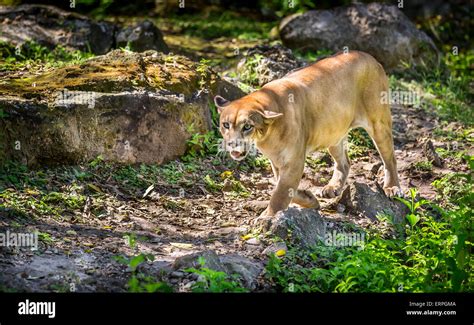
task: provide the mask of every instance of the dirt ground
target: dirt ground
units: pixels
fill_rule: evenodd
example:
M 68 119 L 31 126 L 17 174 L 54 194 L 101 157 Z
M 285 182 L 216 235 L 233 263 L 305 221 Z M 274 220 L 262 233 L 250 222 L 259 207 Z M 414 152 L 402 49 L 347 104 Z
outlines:
M 251 193 L 249 197 L 233 197 L 231 192 L 224 191 L 211 192 L 201 185 L 189 186 L 180 191 L 180 186 L 167 183 L 158 183 L 144 196 L 131 196 L 121 191 L 120 186 L 109 182 L 96 185 L 106 193 L 99 202 L 94 196 L 88 196 L 81 212 L 59 219 L 54 218 L 30 219 L 25 229 L 51 234 L 51 240 L 41 241 L 38 251 L 10 247 L 0 251 L 0 283 L 3 291 L 13 291 L 42 292 L 46 291 L 115 292 L 127 291 L 126 284 L 131 274 L 130 269 L 114 260 L 115 255 L 131 255 L 137 252 L 152 254 L 156 260 L 143 266 L 142 271 L 175 286 L 177 291 L 184 290 L 182 284 L 188 280 L 173 273 L 173 262 L 177 257 L 206 250 L 212 250 L 219 254 L 236 254 L 247 257 L 263 266 L 267 257 L 262 253 L 268 243 L 263 239 L 245 239 L 241 237 L 252 232 L 252 221 L 266 205 L 257 202 L 268 200 L 273 186 L 271 182 L 271 171 L 267 169 L 244 171 L 237 167 L 232 173 Z M 417 188 L 421 196 L 432 200 L 436 200 L 436 193 L 430 183 L 446 174 L 466 170 L 459 160 L 451 157 L 444 157 L 442 167 L 434 167 L 428 171 L 416 168 L 416 163 L 426 159 L 423 145 L 428 138 L 437 147 L 473 151 L 466 143 L 435 136 L 435 130 L 455 130 L 461 127 L 455 124 L 440 125 L 434 116 L 419 108 L 396 106 L 392 108 L 397 162 L 403 190 L 413 187 Z M 348 183 L 357 182 L 382 183 L 379 154 L 373 149 L 366 154 L 353 159 Z M 301 186 L 310 190 L 318 196 L 320 188 L 329 180 L 332 170 L 326 153 L 314 153 L 313 158 L 329 162 L 326 166 L 319 164 L 307 164 Z M 378 221 L 364 216 L 335 210 L 332 201 L 319 198 L 322 205 L 321 214 L 336 221 L 352 223 L 364 228 L 377 225 Z M 133 249 L 125 242 L 123 235 L 134 233 L 137 237 L 137 247 Z M 213 166 L 210 157 L 202 160 L 198 174 Z M 12 229 L 13 219 L 1 218 L 0 229 Z M 98 217 L 90 211 L 100 206 L 104 212 Z M 267 290 L 262 282 L 256 290 Z

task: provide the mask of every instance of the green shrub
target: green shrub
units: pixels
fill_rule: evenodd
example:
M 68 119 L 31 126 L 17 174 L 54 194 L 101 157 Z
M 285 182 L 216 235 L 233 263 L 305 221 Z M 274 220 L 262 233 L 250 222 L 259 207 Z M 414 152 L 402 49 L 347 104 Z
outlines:
M 474 291 L 474 280 L 472 276 L 474 264 L 471 254 L 474 246 L 473 218 L 474 198 L 472 191 L 462 192 L 448 211 L 426 200 L 416 200 L 416 190 L 411 190 L 411 200 L 399 199 L 411 209 L 406 219 L 401 225 L 392 225 L 397 230 L 395 239 L 387 239 L 377 232 L 368 233 L 364 248 L 351 246 L 345 247 L 326 246 L 322 241 L 311 250 L 291 248 L 283 258 L 271 257 L 267 267 L 267 276 L 280 291 L 287 292 L 444 292 Z M 472 187 L 472 173 L 463 175 Z M 471 172 L 474 171 L 474 160 L 471 156 L 470 163 Z M 421 210 L 422 205 L 428 206 L 432 209 Z

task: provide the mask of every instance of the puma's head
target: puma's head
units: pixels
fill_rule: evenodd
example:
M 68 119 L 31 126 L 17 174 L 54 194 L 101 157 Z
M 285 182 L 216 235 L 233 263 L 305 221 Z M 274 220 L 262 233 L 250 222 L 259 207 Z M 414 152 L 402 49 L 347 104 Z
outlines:
M 267 110 L 259 103 L 249 98 L 245 98 L 230 102 L 220 96 L 215 96 L 214 101 L 220 115 L 220 131 L 223 137 L 225 148 L 233 159 L 239 161 L 245 158 L 255 141 L 264 136 L 269 126 L 272 122 L 283 114 L 274 112 Z

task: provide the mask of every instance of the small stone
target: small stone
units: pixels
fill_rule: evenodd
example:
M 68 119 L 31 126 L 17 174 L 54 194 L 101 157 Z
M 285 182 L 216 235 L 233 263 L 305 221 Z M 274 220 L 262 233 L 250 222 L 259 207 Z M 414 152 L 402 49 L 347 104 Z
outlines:
M 180 278 L 184 277 L 185 273 L 184 275 L 184 272 L 177 271 L 173 271 L 170 275 L 170 277 L 176 278 Z
M 222 191 L 225 192 L 231 192 L 233 190 L 233 186 L 231 180 L 227 178 L 227 179 L 224 180 L 223 185 Z
M 336 209 L 337 212 L 339 213 L 343 213 L 345 210 L 346 209 L 344 205 L 342 204 L 337 204 Z
M 374 175 L 377 175 L 379 170 L 382 165 L 382 162 L 374 162 L 376 163 L 369 164 L 365 164 L 364 166 L 364 170 L 366 170 L 370 172 Z
M 443 165 L 442 159 L 439 156 L 435 149 L 433 144 L 431 140 L 426 140 L 423 145 L 423 152 L 428 161 L 431 161 L 434 166 L 438 167 L 442 167 Z
M 196 282 L 197 281 L 191 281 L 187 283 L 182 286 L 180 286 L 180 292 L 186 292 L 191 291 L 191 290 L 193 286 Z
M 253 245 L 258 245 L 260 244 L 260 240 L 257 238 L 255 237 L 253 237 L 251 238 L 246 241 L 246 244 Z
M 180 279 L 178 278 L 172 278 L 168 281 L 172 284 L 176 284 L 179 283 Z
M 119 31 L 116 37 L 116 43 L 118 47 L 128 47 L 132 50 L 138 52 L 142 52 L 146 50 L 154 50 L 163 52 L 168 54 L 169 50 L 168 47 L 164 41 L 163 36 L 159 29 L 149 20 L 146 20 L 132 27 L 126 27 Z

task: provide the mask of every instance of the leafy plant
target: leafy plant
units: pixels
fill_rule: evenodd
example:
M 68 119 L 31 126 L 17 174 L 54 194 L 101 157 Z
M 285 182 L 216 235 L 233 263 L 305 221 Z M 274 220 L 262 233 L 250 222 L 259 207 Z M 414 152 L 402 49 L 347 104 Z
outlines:
M 256 54 L 254 55 L 246 58 L 245 65 L 245 69 L 243 69 L 243 71 L 240 75 L 240 80 L 241 80 L 246 83 L 253 86 L 258 86 L 259 84 L 260 67 L 261 61 L 264 57 L 260 54 Z
M 217 182 L 208 174 L 203 178 L 207 189 L 214 192 L 216 191 L 220 191 L 222 189 L 223 185 Z
M 232 278 L 224 272 L 216 271 L 205 267 L 205 260 L 203 257 L 199 257 L 198 262 L 200 266 L 199 268 L 189 268 L 184 271 L 196 274 L 200 276 L 199 278 L 192 287 L 192 292 L 210 292 L 214 293 L 235 292 L 246 292 L 247 290 L 240 285 L 236 280 Z
M 284 258 L 271 257 L 267 266 L 267 276 L 281 291 L 290 292 L 419 292 L 474 291 L 474 283 L 472 275 L 474 264 L 471 256 L 474 245 L 472 223 L 474 195 L 471 191 L 466 192 L 452 204 L 453 208 L 446 210 L 426 200 L 416 200 L 417 193 L 416 189 L 410 189 L 410 199 L 398 198 L 411 210 L 406 219 L 409 225 L 393 225 L 396 230 L 396 238 L 385 239 L 379 232 L 368 233 L 363 250 L 353 246 L 343 247 L 326 246 L 322 241 L 311 250 L 302 250 L 291 246 Z M 419 208 L 427 204 L 437 213 L 439 220 L 426 212 L 422 213 Z M 465 174 L 467 182 L 472 185 L 472 171 L 474 171 L 474 160 L 471 156 L 469 162 L 471 173 Z M 384 222 L 393 223 L 393 218 L 380 216 Z
M 187 145 L 188 147 L 186 155 L 181 158 L 184 161 L 190 161 L 198 157 L 202 157 L 206 155 L 215 154 L 217 153 L 218 143 L 218 139 L 216 136 L 214 131 L 211 131 L 204 134 L 196 133 L 193 134 L 190 139 L 187 140 Z
M 199 87 L 202 89 L 204 88 L 207 82 L 207 79 L 209 75 L 209 66 L 210 60 L 203 58 L 202 58 L 199 63 L 196 69 L 200 77 L 199 83 Z
M 127 284 L 129 292 L 146 292 L 150 293 L 157 292 L 172 292 L 172 288 L 167 284 L 163 282 L 157 281 L 152 277 L 136 270 L 142 264 L 146 262 L 150 262 L 154 260 L 154 256 L 150 254 L 139 253 L 139 254 L 128 257 L 120 255 L 114 256 L 113 259 L 122 264 L 127 265 L 132 275 L 131 276 Z M 137 239 L 135 234 L 130 234 L 123 236 L 130 248 L 135 249 Z
M 415 188 L 410 188 L 410 196 L 411 200 L 407 200 L 401 197 L 396 197 L 394 198 L 401 202 L 410 209 L 410 214 L 407 215 L 406 218 L 411 226 L 414 227 L 419 220 L 420 220 L 420 216 L 417 214 L 417 210 L 422 206 L 429 203 L 429 201 L 424 199 L 416 201 L 417 191 Z

